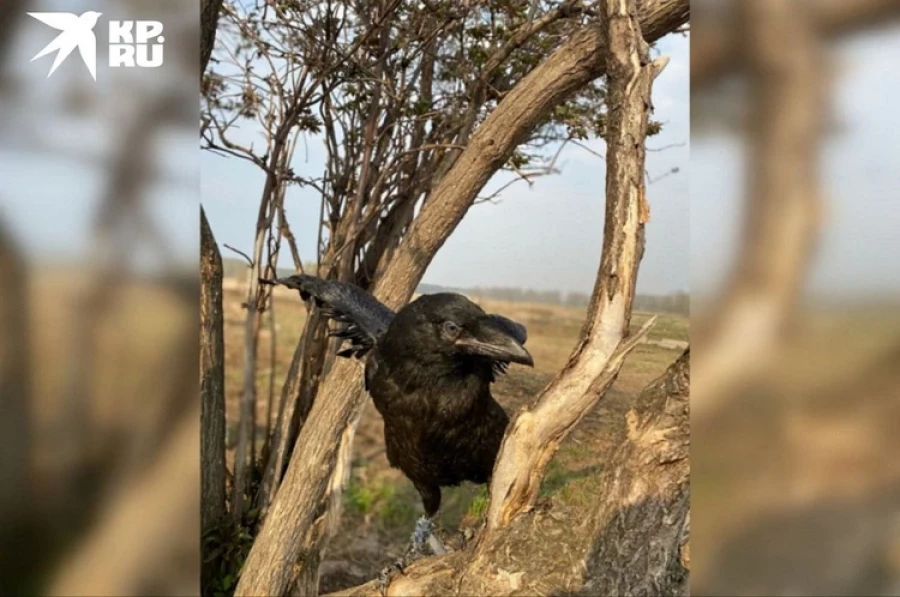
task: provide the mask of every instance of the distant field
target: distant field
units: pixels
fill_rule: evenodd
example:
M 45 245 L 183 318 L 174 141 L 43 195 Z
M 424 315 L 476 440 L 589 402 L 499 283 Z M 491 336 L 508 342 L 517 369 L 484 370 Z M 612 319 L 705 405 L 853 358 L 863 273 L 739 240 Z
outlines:
M 323 589 L 330 590 L 370 579 L 405 548 L 405 542 L 421 509 L 420 500 L 411 483 L 388 465 L 384 452 L 381 420 L 374 408 L 368 405 L 358 428 L 350 486 L 344 497 L 344 514 L 339 535 L 332 543 L 322 570 Z M 542 488 L 542 498 L 565 503 L 566 507 L 584 508 L 601 489 L 595 485 L 596 473 L 604 464 L 596 456 L 601 446 L 616 439 L 629 401 L 681 354 L 681 348 L 666 348 L 651 343 L 639 345 L 626 362 L 616 384 L 597 408 L 585 418 L 554 459 Z M 526 325 L 529 335 L 527 345 L 536 360 L 534 369 L 515 366 L 495 385 L 495 395 L 510 413 L 532 400 L 565 363 L 577 341 L 585 314 L 585 309 L 545 304 L 509 303 L 487 300 L 479 302 L 486 310 L 502 314 Z M 241 380 L 243 300 L 240 284 L 230 280 L 225 290 L 226 336 L 226 384 L 230 430 L 235 425 Z M 295 292 L 278 288 L 273 306 L 276 320 L 275 396 L 279 391 L 305 321 L 306 309 Z M 441 519 L 443 531 L 451 540 L 458 527 L 476 525 L 486 503 L 483 489 L 470 484 L 444 491 Z M 683 343 L 688 340 L 688 318 L 664 313 L 650 334 L 649 341 L 669 340 Z M 260 380 L 267 382 L 272 362 L 269 358 L 271 335 L 266 324 L 260 338 Z M 268 383 L 260 385 L 257 421 L 265 421 Z M 638 327 L 651 315 L 635 312 L 631 326 Z

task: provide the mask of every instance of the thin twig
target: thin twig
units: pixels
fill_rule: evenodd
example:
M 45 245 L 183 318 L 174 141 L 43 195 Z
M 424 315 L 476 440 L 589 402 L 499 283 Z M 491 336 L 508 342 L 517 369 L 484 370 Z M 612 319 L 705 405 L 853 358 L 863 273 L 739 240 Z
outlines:
M 227 244 L 222 243 L 224 247 L 236 253 L 244 258 L 247 262 L 249 267 L 252 268 L 254 267 L 254 263 L 252 259 L 245 253 Z
M 660 152 L 669 149 L 678 147 L 682 147 L 686 146 L 686 142 L 681 142 L 677 143 L 674 143 L 662 146 L 657 148 L 653 148 L 647 147 L 645 151 L 652 152 Z

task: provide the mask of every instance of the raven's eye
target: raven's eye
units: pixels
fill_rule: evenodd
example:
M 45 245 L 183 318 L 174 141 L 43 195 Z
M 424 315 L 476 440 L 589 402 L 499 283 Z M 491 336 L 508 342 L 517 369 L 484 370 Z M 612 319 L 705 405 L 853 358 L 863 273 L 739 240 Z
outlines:
M 443 327 L 444 331 L 449 334 L 453 335 L 457 334 L 460 330 L 459 326 L 453 322 L 448 320 L 444 322 Z

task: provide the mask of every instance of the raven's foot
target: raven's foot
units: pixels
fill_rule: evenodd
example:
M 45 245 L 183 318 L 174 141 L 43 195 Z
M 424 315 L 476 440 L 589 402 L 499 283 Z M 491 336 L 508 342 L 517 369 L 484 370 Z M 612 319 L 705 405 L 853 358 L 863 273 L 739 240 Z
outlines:
M 407 555 L 416 558 L 426 555 L 424 549 L 425 546 L 433 536 L 434 524 L 430 518 L 422 516 L 417 521 L 413 532 L 410 539 L 410 545 L 407 551 Z
M 434 525 L 431 519 L 423 516 L 417 520 L 415 529 L 411 537 L 411 544 L 406 556 L 416 559 L 428 554 L 425 548 L 427 545 L 432 555 L 444 555 L 449 551 L 441 540 L 434 532 Z
M 417 520 L 413 533 L 410 538 L 410 543 L 404 555 L 380 572 L 378 578 L 378 587 L 381 594 L 385 595 L 391 580 L 397 573 L 403 574 L 404 569 L 413 562 L 429 554 L 442 555 L 447 551 L 442 542 L 433 533 L 434 525 L 431 519 L 423 516 Z
M 403 574 L 403 571 L 406 564 L 405 555 L 389 566 L 381 570 L 378 577 L 378 584 L 377 584 L 379 592 L 382 596 L 386 595 L 388 585 L 390 584 L 392 578 L 398 573 Z

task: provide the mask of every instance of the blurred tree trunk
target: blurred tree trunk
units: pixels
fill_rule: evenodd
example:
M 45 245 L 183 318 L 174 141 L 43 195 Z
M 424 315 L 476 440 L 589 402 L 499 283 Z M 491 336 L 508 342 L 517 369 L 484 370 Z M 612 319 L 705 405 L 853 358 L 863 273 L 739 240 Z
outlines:
M 340 359 L 323 382 L 319 395 L 299 436 L 289 467 L 270 511 L 243 568 L 236 595 L 315 595 L 318 588 L 318 567 L 323 546 L 336 526 L 342 489 L 349 474 L 352 443 L 366 397 L 362 394 L 358 363 Z M 580 30 L 511 90 L 477 130 L 452 167 L 428 198 L 374 289 L 375 296 L 394 310 L 408 301 L 432 259 L 469 209 L 484 185 L 556 106 L 607 71 L 606 33 L 600 27 L 592 26 Z M 650 41 L 679 28 L 689 17 L 689 4 L 685 1 L 643 3 L 639 16 L 632 2 L 629 9 L 635 26 Z M 619 289 L 622 296 L 634 294 L 632 289 Z M 623 284 L 631 285 L 634 281 L 623 276 Z
M 747 23 L 737 10 L 731 9 L 724 13 L 724 19 L 703 19 L 702 14 L 692 25 L 695 34 L 691 40 L 691 90 L 710 86 L 730 74 L 740 70 L 747 64 L 748 56 L 740 51 L 741 45 L 739 27 Z M 900 18 L 900 4 L 895 0 L 857 0 L 850 2 L 843 0 L 821 0 L 809 4 L 811 22 L 822 36 L 839 36 L 895 22 Z M 726 4 L 736 7 L 738 3 L 733 1 Z
M 31 476 L 32 456 L 32 422 L 30 402 L 32 398 L 30 356 L 31 347 L 29 327 L 30 310 L 28 304 L 29 278 L 24 260 L 14 240 L 0 220 L 0 455 L 0 555 L 0 594 L 22 589 L 14 584 L 23 575 L 23 566 L 34 562 L 28 545 L 21 545 L 22 537 L 31 537 L 30 527 L 34 520 Z
M 64 596 L 79 595 L 198 595 L 200 587 L 196 574 L 180 575 L 180 568 L 196 566 L 197 546 L 200 530 L 197 518 L 197 508 L 201 490 L 198 479 L 197 446 L 200 441 L 200 433 L 197 427 L 201 409 L 195 402 L 171 431 L 167 441 L 141 473 L 115 487 L 103 502 L 95 521 L 55 572 L 49 586 L 44 594 Z
M 704 425 L 742 382 L 760 377 L 776 357 L 778 347 L 801 294 L 818 235 L 820 197 L 818 165 L 825 110 L 824 74 L 825 54 L 815 22 L 814 5 L 785 3 L 774 0 L 745 0 L 740 4 L 745 25 L 746 65 L 750 79 L 750 124 L 753 134 L 749 152 L 745 220 L 740 249 L 718 305 L 694 333 L 699 350 L 695 376 L 694 399 L 694 425 Z
M 223 303 L 222 278 L 223 274 L 222 259 L 204 211 L 201 206 L 201 242 L 200 265 L 201 297 L 200 312 L 201 408 L 201 526 L 204 537 L 224 520 L 226 513 L 226 477 L 225 440 L 226 422 L 225 417 Z M 210 570 L 213 563 L 207 562 L 204 554 L 201 576 L 204 587 L 210 580 Z

